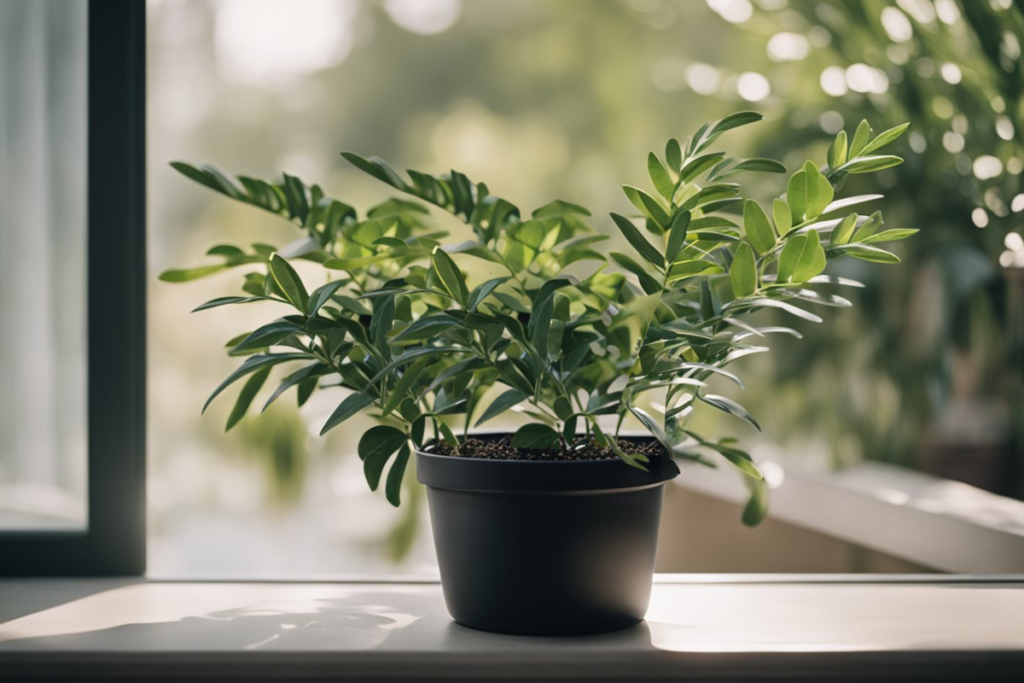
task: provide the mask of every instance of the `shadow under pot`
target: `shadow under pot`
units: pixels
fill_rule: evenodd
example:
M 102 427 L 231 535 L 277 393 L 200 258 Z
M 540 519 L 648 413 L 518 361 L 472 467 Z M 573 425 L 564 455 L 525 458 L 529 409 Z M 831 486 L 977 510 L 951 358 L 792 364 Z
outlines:
M 478 630 L 521 635 L 580 635 L 618 630 L 641 622 L 649 608 L 664 484 L 680 472 L 671 457 L 652 458 L 646 473 L 617 459 L 571 461 L 490 459 L 434 454 L 429 446 L 417 453 L 417 479 L 427 487 L 433 533 L 447 610 L 456 622 Z

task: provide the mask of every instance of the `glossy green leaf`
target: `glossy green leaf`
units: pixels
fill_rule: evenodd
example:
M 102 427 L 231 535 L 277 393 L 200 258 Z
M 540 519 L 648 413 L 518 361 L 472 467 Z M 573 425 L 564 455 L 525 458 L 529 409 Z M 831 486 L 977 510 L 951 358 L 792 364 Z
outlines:
M 368 407 L 373 404 L 373 398 L 365 393 L 353 393 L 348 396 L 338 405 L 321 430 L 320 434 L 321 436 L 327 432 Z
M 275 253 L 271 258 L 270 265 L 270 270 L 274 280 L 283 293 L 286 299 L 300 312 L 305 313 L 309 302 L 309 297 L 303 283 L 294 269 L 286 260 Z
M 849 215 L 840 222 L 833 230 L 830 236 L 830 242 L 834 245 L 839 245 L 848 243 L 852 237 L 857 225 L 858 214 L 854 213 Z
M 862 239 L 861 243 L 866 244 L 870 244 L 878 242 L 885 242 L 902 240 L 912 236 L 920 231 L 916 229 L 893 229 L 871 235 Z
M 745 420 L 759 431 L 761 431 L 761 427 L 755 418 L 742 406 L 733 400 L 723 396 L 708 394 L 697 394 L 698 398 L 708 404 L 723 411 Z
M 671 201 L 675 188 L 674 182 L 671 178 L 668 171 L 655 152 L 651 151 L 648 156 L 647 166 L 649 175 L 655 188 L 666 200 Z
M 667 142 L 665 152 L 665 159 L 668 166 L 672 171 L 678 173 L 682 165 L 683 158 L 680 144 L 677 139 L 673 138 Z
M 613 212 L 611 216 L 620 231 L 631 245 L 646 260 L 659 268 L 664 268 L 665 264 L 664 258 L 660 252 L 646 240 L 629 219 Z
M 873 172 L 896 166 L 903 163 L 903 158 L 896 156 L 883 155 L 879 156 L 867 156 L 858 158 L 848 162 L 838 168 L 837 171 L 845 172 L 851 174 L 861 174 Z
M 827 158 L 828 164 L 830 168 L 834 169 L 846 162 L 848 152 L 847 135 L 845 131 L 840 131 L 836 136 L 828 151 Z
M 871 126 L 866 120 L 862 120 L 857 128 L 850 144 L 848 159 L 852 160 L 860 156 L 867 145 L 870 139 L 872 132 Z
M 209 397 L 203 407 L 202 412 L 206 411 L 210 404 L 223 390 L 242 377 L 246 376 L 266 366 L 270 366 L 294 360 L 309 359 L 308 355 L 304 353 L 282 353 L 278 354 L 264 354 L 250 357 L 238 368 L 227 377 L 214 391 Z
M 469 295 L 463 274 L 452 258 L 443 250 L 439 248 L 434 251 L 432 259 L 433 266 L 438 275 L 445 290 L 459 303 L 465 307 L 468 301 Z
M 406 369 L 401 375 L 390 392 L 382 410 L 382 417 L 385 417 L 398 408 L 402 401 L 408 397 L 409 392 L 431 361 L 430 357 L 422 357 Z
M 408 444 L 404 444 L 400 449 L 388 473 L 385 488 L 385 497 L 392 506 L 399 507 L 401 502 L 401 488 L 407 466 L 411 453 Z
M 745 243 L 741 243 L 736 251 L 730 271 L 730 277 L 735 297 L 751 296 L 757 288 L 757 269 L 753 250 Z
M 749 241 L 758 254 L 763 254 L 773 249 L 777 240 L 767 215 L 756 201 L 747 199 L 744 203 L 743 219 L 745 231 Z
M 265 366 L 252 374 L 243 387 L 230 414 L 226 424 L 225 431 L 229 431 L 244 417 L 256 395 L 262 387 L 269 375 L 271 368 L 270 366 Z
M 788 241 L 780 256 L 777 282 L 786 282 L 801 283 L 821 273 L 827 264 L 825 253 L 820 243 L 818 235 L 815 231 L 809 231 L 795 236 Z
M 688 211 L 684 211 L 677 214 L 673 220 L 669 230 L 665 254 L 667 263 L 674 263 L 677 258 L 686 239 L 688 229 L 691 222 L 691 213 Z
M 794 225 L 791 211 L 785 200 L 775 198 L 772 207 L 774 221 L 776 229 L 779 235 L 785 235 L 791 231 Z
M 405 433 L 393 427 L 385 425 L 380 425 L 369 428 L 362 436 L 358 445 L 358 454 L 364 465 L 364 474 L 371 490 L 376 490 L 383 470 L 391 456 L 401 448 L 407 445 L 407 437 Z
M 910 123 L 905 123 L 889 129 L 881 133 L 877 136 L 861 150 L 860 155 L 868 155 L 884 146 L 889 144 L 899 138 L 909 127 Z
M 491 403 L 478 420 L 475 426 L 479 427 L 483 423 L 505 412 L 528 398 L 526 393 L 517 389 L 509 389 L 501 394 Z

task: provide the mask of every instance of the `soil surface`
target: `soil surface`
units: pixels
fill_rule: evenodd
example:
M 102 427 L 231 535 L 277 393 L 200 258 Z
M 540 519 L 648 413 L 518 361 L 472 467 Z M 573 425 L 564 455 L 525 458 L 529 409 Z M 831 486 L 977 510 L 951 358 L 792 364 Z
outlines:
M 501 437 L 489 438 L 477 438 L 471 437 L 455 448 L 441 441 L 434 443 L 427 447 L 428 453 L 460 457 L 485 459 L 561 461 L 618 459 L 618 457 L 610 448 L 599 446 L 591 439 L 584 437 L 577 437 L 571 447 L 564 449 L 560 448 L 546 449 L 522 449 L 511 446 L 511 435 Z M 635 441 L 627 439 L 619 439 L 618 444 L 628 454 L 641 454 L 652 458 L 665 455 L 664 448 L 656 441 Z

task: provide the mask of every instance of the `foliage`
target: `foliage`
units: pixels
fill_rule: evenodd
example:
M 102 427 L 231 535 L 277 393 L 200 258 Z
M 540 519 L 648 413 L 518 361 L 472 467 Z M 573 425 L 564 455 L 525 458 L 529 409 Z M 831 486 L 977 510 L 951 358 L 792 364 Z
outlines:
M 710 148 L 727 131 L 762 120 L 756 112 L 740 112 L 703 125 L 685 144 L 670 139 L 663 158 L 651 151 L 647 166 L 654 192 L 629 185 L 622 187 L 637 214 L 610 218 L 634 253 L 611 251 L 607 258 L 593 246 L 609 237 L 592 230 L 586 208 L 556 199 L 527 215 L 456 170 L 437 176 L 409 170 L 407 181 L 380 158 L 343 154 L 354 166 L 420 201 L 393 199 L 372 208 L 361 221 L 353 208 L 290 176 L 274 184 L 240 176 L 237 183 L 213 169 L 174 164 L 187 177 L 235 199 L 282 215 L 304 230 L 305 236 L 278 251 L 267 245 L 252 245 L 252 252 L 222 244 L 209 251 L 223 263 L 163 273 L 165 281 L 184 281 L 243 264 L 258 267 L 244 276 L 243 295 L 215 299 L 196 310 L 266 300 L 293 310 L 229 342 L 229 354 L 248 357 L 210 396 L 247 377 L 227 427 L 241 419 L 277 364 L 290 367 L 266 403 L 295 386 L 300 404 L 317 388 L 343 387 L 348 391 L 322 429 L 323 434 L 361 411 L 370 410 L 381 422 L 362 435 L 357 449 L 371 490 L 383 483 L 388 500 L 397 505 L 411 449 L 434 439 L 458 442 L 445 417 L 460 414 L 466 430 L 514 408 L 533 419 L 514 434 L 512 444 L 521 448 L 571 448 L 577 433 L 613 450 L 627 464 L 644 469 L 647 457 L 621 448 L 617 436 L 630 413 L 676 458 L 714 466 L 707 453 L 717 453 L 751 479 L 753 496 L 742 520 L 753 525 L 764 517 L 766 497 L 759 470 L 734 439 L 706 440 L 687 424 L 699 402 L 760 428 L 754 417 L 735 400 L 709 392 L 709 381 L 718 376 L 743 384 L 727 366 L 739 358 L 768 350 L 750 341 L 775 333 L 801 335 L 786 327 L 754 327 L 743 318 L 767 307 L 816 323 L 822 320 L 805 305 L 849 306 L 830 289 L 859 283 L 823 274 L 828 261 L 846 256 L 886 264 L 899 259 L 876 245 L 910 236 L 916 230 L 881 230 L 881 214 L 861 215 L 850 208 L 879 199 L 880 194 L 835 199 L 846 178 L 898 165 L 902 160 L 878 151 L 906 129 L 904 125 L 874 136 L 865 121 L 850 138 L 838 136 L 822 168 L 809 161 L 789 177 L 786 194 L 767 209 L 744 196 L 734 177 L 753 172 L 784 173 L 786 168 L 771 159 L 737 159 Z M 444 246 L 421 201 L 442 208 L 470 226 L 474 239 Z M 291 262 L 308 260 L 339 277 L 309 292 Z M 470 259 L 501 272 L 499 276 L 473 283 L 465 272 Z M 496 384 L 502 393 L 485 407 L 481 399 Z M 590 265 L 587 277 L 577 276 L 575 263 Z M 601 418 L 612 415 L 613 432 Z M 740 207 L 742 218 L 724 213 Z

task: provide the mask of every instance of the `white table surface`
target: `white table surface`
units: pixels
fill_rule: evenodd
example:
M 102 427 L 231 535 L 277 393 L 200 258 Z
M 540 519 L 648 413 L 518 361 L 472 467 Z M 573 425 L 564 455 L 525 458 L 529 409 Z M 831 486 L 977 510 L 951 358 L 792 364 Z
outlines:
M 863 579 L 811 577 L 660 577 L 656 583 L 646 623 L 617 633 L 579 638 L 534 638 L 483 633 L 454 624 L 445 611 L 440 585 L 432 583 L 171 582 L 123 579 L 17 579 L 0 581 L 0 677 L 68 678 L 77 675 L 183 678 L 401 678 L 596 678 L 634 680 L 647 678 L 746 679 L 768 676 L 787 679 L 839 675 L 852 679 L 918 675 L 976 680 L 983 678 L 1024 681 L 1024 582 L 977 581 L 908 582 L 905 577 Z

